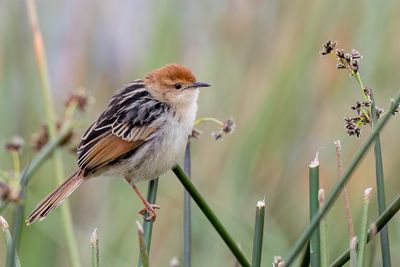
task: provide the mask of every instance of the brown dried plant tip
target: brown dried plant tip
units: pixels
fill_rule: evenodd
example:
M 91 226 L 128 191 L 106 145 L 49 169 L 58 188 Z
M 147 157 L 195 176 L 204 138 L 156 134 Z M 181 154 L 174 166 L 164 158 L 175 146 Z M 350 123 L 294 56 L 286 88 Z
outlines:
M 361 133 L 363 125 L 371 124 L 372 120 L 371 105 L 371 100 L 366 101 L 357 101 L 355 105 L 350 107 L 350 109 L 356 112 L 358 116 L 352 117 L 347 117 L 343 120 L 345 120 L 345 127 L 347 132 L 349 136 L 354 136 L 359 137 Z M 383 114 L 384 110 L 376 105 L 375 107 L 376 113 L 378 118 Z M 371 90 L 365 87 L 364 92 L 368 99 L 369 99 L 371 95 Z
M 191 135 L 189 136 L 190 138 L 199 139 L 200 137 L 203 133 L 202 131 L 196 128 L 193 128 Z
M 32 134 L 31 139 L 31 145 L 32 149 L 34 152 L 38 152 L 48 143 L 49 139 L 49 134 L 48 125 L 44 124 L 42 125 L 41 125 L 38 131 Z M 75 136 L 75 133 L 76 132 L 72 131 L 60 142 L 60 146 L 64 146 L 67 145 L 72 142 L 72 141 Z M 56 130 L 60 132 L 62 125 L 60 121 L 59 120 L 56 124 Z
M 231 134 L 234 130 L 236 126 L 234 121 L 233 118 L 228 118 L 223 124 L 220 130 L 216 132 L 212 132 L 211 134 L 212 136 L 216 141 L 221 140 L 222 140 L 223 136 L 224 135 Z
M 47 125 L 41 125 L 37 132 L 34 132 L 31 137 L 31 142 L 30 142 L 32 150 L 35 152 L 39 152 L 48 142 L 49 138 L 49 134 Z
M 89 98 L 85 90 L 81 89 L 76 89 L 78 90 L 73 91 L 68 97 L 65 103 L 65 105 L 67 108 L 73 104 L 76 103 L 77 107 L 80 111 L 85 111 L 86 108 L 89 102 Z
M 19 200 L 19 190 L 16 189 L 9 186 L 7 183 L 0 181 L 0 201 L 3 202 L 12 202 L 17 203 Z
M 336 67 L 339 69 L 347 69 L 352 73 L 356 73 L 358 72 L 360 67 L 359 64 L 359 60 L 362 59 L 362 56 L 359 51 L 358 51 L 354 49 L 350 53 L 346 53 L 343 49 L 337 49 L 335 53 L 338 62 Z
M 337 41 L 333 41 L 329 40 L 328 42 L 323 45 L 323 49 L 320 52 L 321 55 L 326 55 L 331 53 L 334 49 L 337 44 Z
M 6 142 L 5 147 L 6 150 L 10 152 L 13 151 L 19 152 L 22 148 L 24 146 L 25 142 L 23 138 L 19 136 L 13 136 L 10 140 Z

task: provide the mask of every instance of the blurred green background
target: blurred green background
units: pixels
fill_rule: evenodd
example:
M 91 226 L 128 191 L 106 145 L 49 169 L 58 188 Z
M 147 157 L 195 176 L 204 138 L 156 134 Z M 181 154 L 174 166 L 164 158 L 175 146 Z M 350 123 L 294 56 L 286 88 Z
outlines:
M 63 103 L 72 90 L 82 85 L 95 100 L 86 113 L 81 115 L 79 133 L 83 132 L 104 108 L 113 92 L 128 82 L 142 77 L 150 70 L 171 62 L 183 63 L 192 69 L 199 80 L 208 82 L 214 86 L 201 92 L 199 116 L 211 116 L 223 119 L 233 116 L 237 124 L 235 133 L 216 143 L 209 134 L 216 127 L 211 124 L 202 125 L 202 139 L 192 142 L 193 176 L 194 182 L 249 258 L 251 253 L 255 207 L 257 200 L 266 197 L 267 209 L 263 264 L 268 267 L 274 255 L 287 256 L 292 245 L 308 222 L 308 164 L 320 148 L 321 185 L 328 191 L 337 180 L 334 140 L 342 140 L 345 167 L 369 132 L 366 127 L 360 139 L 346 136 L 343 118 L 352 114 L 349 108 L 361 97 L 358 87 L 345 71 L 337 71 L 332 58 L 319 56 L 321 45 L 329 39 L 338 40 L 339 46 L 348 49 L 357 48 L 364 57 L 361 63 L 361 74 L 366 85 L 374 89 L 376 98 L 382 107 L 388 107 L 389 99 L 398 92 L 400 62 L 399 1 L 343 1 L 296 0 L 243 1 L 106 1 L 90 0 L 51 1 L 39 0 L 36 4 L 46 47 L 53 98 L 59 117 L 63 112 Z M 0 0 L 0 139 L 2 144 L 16 134 L 28 140 L 44 121 L 44 109 L 32 46 L 32 37 L 24 1 Z M 100 240 L 101 266 L 136 266 L 138 247 L 135 220 L 142 220 L 136 212 L 142 205 L 123 179 L 102 177 L 85 183 L 68 200 L 72 207 L 73 221 L 83 266 L 89 266 L 91 257 L 90 238 L 93 229 L 97 227 Z M 150 259 L 153 266 L 167 266 L 173 256 L 182 261 L 183 188 L 171 172 L 161 177 L 157 204 L 162 205 L 154 229 Z M 59 209 L 42 222 L 24 228 L 19 255 L 23 266 L 70 266 Z M 233 266 L 234 258 L 197 207 L 193 203 L 193 266 Z M 399 118 L 394 118 L 382 133 L 382 143 L 388 203 L 398 194 L 400 186 L 399 171 Z M 370 152 L 349 183 L 352 210 L 358 230 L 362 194 L 366 187 L 375 187 L 373 159 Z M 330 256 L 332 260 L 348 246 L 348 241 L 342 200 L 340 198 L 328 215 Z M 28 188 L 27 213 L 56 185 L 51 162 L 47 162 L 32 180 Z M 400 240 L 399 215 L 389 225 L 393 263 L 400 264 Z M 10 155 L 4 151 L 0 155 L 0 170 L 12 170 Z M 75 156 L 64 149 L 65 169 L 69 172 L 75 168 Z M 374 245 L 377 254 L 370 266 L 380 266 L 379 240 L 375 238 Z M 22 157 L 25 164 L 33 157 L 29 147 L 25 147 Z M 370 221 L 377 217 L 375 190 L 370 215 Z M 13 204 L 2 213 L 11 222 Z M 0 242 L 0 262 L 4 262 L 5 254 L 4 242 Z M 148 184 L 138 186 L 145 192 Z

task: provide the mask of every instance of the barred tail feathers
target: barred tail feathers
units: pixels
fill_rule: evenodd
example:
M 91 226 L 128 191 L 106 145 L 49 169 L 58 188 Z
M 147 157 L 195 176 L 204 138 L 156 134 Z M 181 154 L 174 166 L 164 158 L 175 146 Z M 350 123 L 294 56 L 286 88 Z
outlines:
M 41 201 L 27 218 L 25 223 L 28 225 L 32 224 L 35 220 L 43 220 L 49 213 L 55 209 L 84 181 L 83 173 L 79 169 L 69 177 L 59 186 L 50 194 L 43 200 Z

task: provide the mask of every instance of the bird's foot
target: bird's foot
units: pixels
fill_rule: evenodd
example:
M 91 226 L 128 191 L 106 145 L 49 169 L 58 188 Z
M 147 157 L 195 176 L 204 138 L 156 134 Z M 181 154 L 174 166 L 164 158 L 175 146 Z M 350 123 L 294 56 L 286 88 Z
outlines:
M 139 211 L 138 213 L 143 216 L 144 220 L 149 221 L 155 222 L 157 215 L 155 210 L 158 209 L 160 209 L 160 207 L 159 205 L 147 203 L 144 208 Z M 146 218 L 145 215 L 148 214 L 148 215 Z

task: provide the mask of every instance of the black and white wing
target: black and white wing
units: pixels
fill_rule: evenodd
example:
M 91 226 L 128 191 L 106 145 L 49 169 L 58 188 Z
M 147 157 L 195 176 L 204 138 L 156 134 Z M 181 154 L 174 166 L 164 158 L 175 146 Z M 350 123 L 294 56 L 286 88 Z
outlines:
M 109 103 L 107 108 L 85 133 L 78 148 L 78 167 L 87 173 L 92 172 L 118 159 L 131 152 L 152 138 L 153 134 L 158 130 L 164 121 L 164 114 L 169 108 L 168 104 L 159 101 L 152 97 L 145 87 L 142 80 L 137 80 L 116 92 Z

